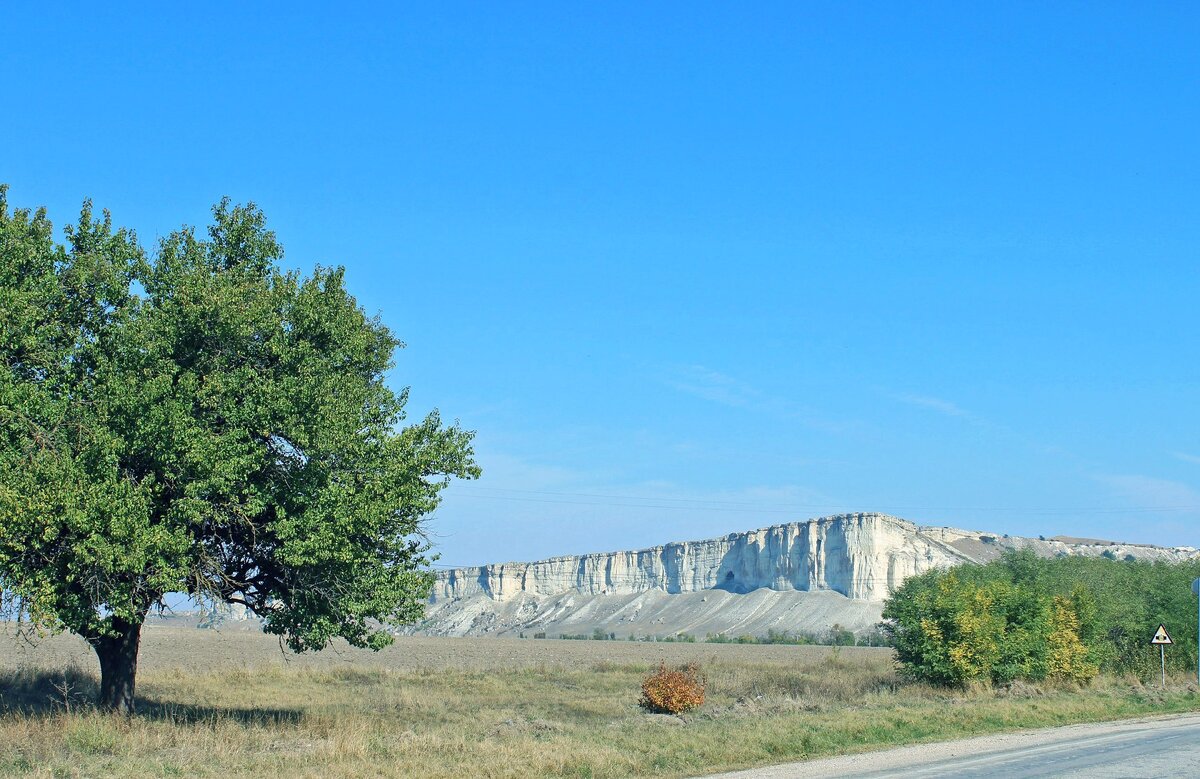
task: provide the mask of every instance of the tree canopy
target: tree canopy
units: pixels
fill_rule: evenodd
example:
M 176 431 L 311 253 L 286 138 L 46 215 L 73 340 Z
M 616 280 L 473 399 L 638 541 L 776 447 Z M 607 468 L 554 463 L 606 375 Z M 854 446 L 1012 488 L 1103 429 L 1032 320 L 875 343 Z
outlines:
M 1027 550 L 1009 553 L 988 565 L 962 565 L 947 571 L 937 569 L 909 579 L 888 599 L 883 614 L 902 670 L 911 678 L 955 686 L 975 681 L 1006 683 L 1015 679 L 1058 679 L 1084 681 L 1100 672 L 1137 674 L 1149 678 L 1157 672 L 1161 656 L 1148 642 L 1159 624 L 1167 624 L 1175 643 L 1167 654 L 1167 662 L 1174 668 L 1195 670 L 1197 659 L 1196 602 L 1189 583 L 1200 574 L 1200 561 L 1171 563 L 1072 556 L 1045 559 Z
M 343 269 L 317 267 L 309 277 L 279 268 L 282 249 L 255 205 L 217 204 L 205 238 L 188 227 L 163 238 L 149 256 L 130 231 L 115 228 L 107 211 L 97 219 L 89 202 L 58 244 L 44 210 L 11 209 L 0 187 L 0 587 L 22 619 L 40 626 L 76 631 L 96 649 L 102 670 L 101 703 L 112 710 L 132 711 L 138 637 L 143 619 L 169 592 L 246 605 L 295 651 L 321 649 L 338 636 L 354 645 L 378 648 L 391 640 L 384 626 L 418 620 L 431 583 L 423 524 L 451 477 L 475 478 L 471 432 L 441 422 L 436 411 L 414 424 L 404 425 L 407 391 L 394 393 L 383 380 L 401 343 L 377 318 L 368 316 L 344 287 Z

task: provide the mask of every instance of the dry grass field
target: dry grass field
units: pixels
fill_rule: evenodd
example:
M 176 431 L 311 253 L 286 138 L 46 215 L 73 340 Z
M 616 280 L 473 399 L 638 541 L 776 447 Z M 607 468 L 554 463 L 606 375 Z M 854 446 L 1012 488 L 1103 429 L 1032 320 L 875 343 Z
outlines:
M 802 647 L 533 640 L 404 638 L 379 654 L 343 648 L 305 656 L 284 655 L 273 638 L 256 633 L 151 627 L 145 633 L 139 682 L 139 714 L 129 721 L 92 712 L 85 701 L 94 685 L 94 661 L 82 643 L 70 636 L 52 637 L 34 649 L 0 633 L 0 776 L 87 776 L 526 777 L 694 776 L 739 767 L 1011 729 L 1200 709 L 1196 686 L 1181 678 L 1166 693 L 1132 680 L 1103 680 L 1087 689 L 1022 686 L 1006 690 L 947 691 L 900 684 L 887 650 Z M 641 678 L 661 660 L 671 664 L 698 662 L 708 681 L 708 702 L 685 718 L 646 714 L 637 705 Z

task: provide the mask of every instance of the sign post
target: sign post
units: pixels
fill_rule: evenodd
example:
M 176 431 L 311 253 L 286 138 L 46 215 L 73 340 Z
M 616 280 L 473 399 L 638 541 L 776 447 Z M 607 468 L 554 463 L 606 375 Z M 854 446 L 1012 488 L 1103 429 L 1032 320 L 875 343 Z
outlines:
M 1192 583 L 1191 587 L 1193 594 L 1198 595 L 1198 619 L 1197 623 L 1198 627 L 1198 646 L 1197 669 L 1197 681 L 1200 685 L 1200 578 L 1196 578 Z
M 1160 654 L 1162 666 L 1162 688 L 1166 689 L 1165 676 L 1165 646 L 1173 643 L 1166 630 L 1165 625 L 1160 624 L 1151 641 L 1151 645 L 1160 645 Z

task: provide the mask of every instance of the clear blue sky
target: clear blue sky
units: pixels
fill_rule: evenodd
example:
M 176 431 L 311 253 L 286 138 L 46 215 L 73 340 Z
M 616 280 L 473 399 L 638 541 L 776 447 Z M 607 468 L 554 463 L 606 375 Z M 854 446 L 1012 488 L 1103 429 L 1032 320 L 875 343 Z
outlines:
M 448 564 L 636 547 L 713 535 L 846 510 L 881 510 L 924 522 L 1030 535 L 1062 533 L 1200 546 L 1200 343 L 1197 338 L 1200 233 L 1200 13 L 1193 3 L 607 4 L 388 4 L 366 9 L 299 5 L 6 6 L 3 16 L 0 176 L 16 205 L 46 205 L 61 224 L 90 196 L 148 243 L 183 223 L 202 224 L 221 195 L 262 205 L 295 267 L 345 264 L 353 293 L 407 342 L 391 381 L 411 388 L 415 416 L 433 407 L 475 431 L 483 479 L 454 485 L 430 527 Z

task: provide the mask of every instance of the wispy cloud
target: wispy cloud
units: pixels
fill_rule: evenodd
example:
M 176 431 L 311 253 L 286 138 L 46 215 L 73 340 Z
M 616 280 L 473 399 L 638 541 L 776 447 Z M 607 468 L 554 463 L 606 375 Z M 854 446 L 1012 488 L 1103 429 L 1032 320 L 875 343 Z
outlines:
M 746 407 L 761 401 L 762 395 L 757 389 L 742 381 L 701 365 L 693 365 L 680 367 L 666 380 L 668 384 L 678 390 L 710 401 L 733 407 Z
M 1137 505 L 1148 508 L 1167 510 L 1193 511 L 1200 510 L 1200 493 L 1190 485 L 1181 482 L 1141 475 L 1125 474 L 1115 475 L 1095 475 L 1096 479 L 1110 488 L 1113 492 Z
M 564 554 L 647 548 L 667 542 L 716 537 L 732 531 L 750 529 L 832 513 L 845 507 L 844 502 L 818 489 L 797 484 L 764 484 L 727 487 L 686 485 L 665 478 L 615 479 L 592 471 L 551 466 L 500 452 L 485 452 L 479 459 L 485 463 L 484 477 L 477 482 L 452 485 L 429 527 L 429 534 L 442 556 L 438 566 L 472 565 L 509 560 L 533 560 Z
M 745 409 L 795 421 L 813 429 L 840 435 L 861 426 L 861 420 L 832 419 L 791 399 L 766 393 L 744 381 L 702 365 L 686 365 L 672 368 L 663 380 L 669 386 L 677 390 L 706 400 L 733 408 Z
M 906 404 L 931 410 L 946 416 L 969 419 L 973 419 L 974 415 L 952 402 L 939 398 L 925 395 L 905 393 L 890 396 L 895 400 Z
M 1182 461 L 1194 464 L 1200 464 L 1200 456 L 1181 452 L 1172 452 L 1174 457 Z

